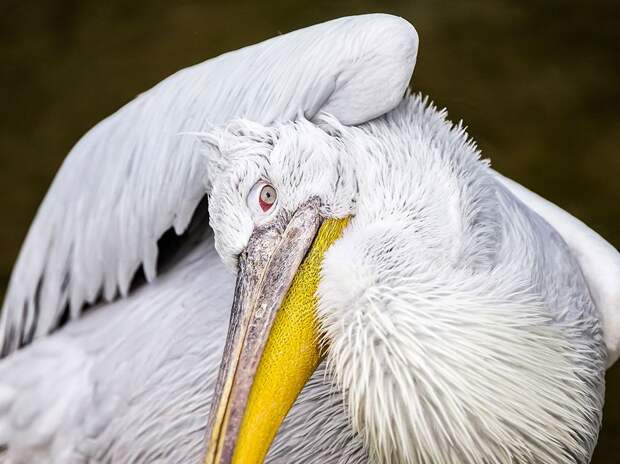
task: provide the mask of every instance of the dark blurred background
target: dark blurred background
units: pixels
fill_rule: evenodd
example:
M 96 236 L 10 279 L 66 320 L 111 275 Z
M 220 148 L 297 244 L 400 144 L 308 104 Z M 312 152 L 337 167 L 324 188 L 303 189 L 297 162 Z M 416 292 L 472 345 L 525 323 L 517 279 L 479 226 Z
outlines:
M 345 15 L 387 11 L 412 21 L 420 36 L 420 49 L 412 86 L 448 109 L 453 120 L 463 119 L 482 150 L 499 171 L 519 181 L 579 217 L 615 245 L 620 247 L 620 126 L 618 116 L 620 100 L 620 5 L 617 0 L 581 0 L 375 1 L 299 1 L 265 0 L 258 2 L 60 0 L 52 1 L 0 0 L 0 12 L 0 156 L 0 299 L 4 292 L 14 260 L 37 207 L 67 152 L 84 132 L 132 98 L 175 71 L 214 56 L 304 26 Z M 620 455 L 620 366 L 609 370 L 605 419 L 594 463 L 616 464 Z

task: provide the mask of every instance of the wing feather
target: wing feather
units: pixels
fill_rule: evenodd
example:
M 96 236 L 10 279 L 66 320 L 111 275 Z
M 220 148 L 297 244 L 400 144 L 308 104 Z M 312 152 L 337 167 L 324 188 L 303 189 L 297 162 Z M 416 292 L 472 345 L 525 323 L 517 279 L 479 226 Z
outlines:
M 620 254 L 616 248 L 578 219 L 562 209 L 512 180 L 496 173 L 497 178 L 520 200 L 549 223 L 563 238 L 573 253 L 579 264 L 589 287 L 590 292 L 600 314 L 603 330 L 603 338 L 607 348 L 607 367 L 613 365 L 620 356 Z
M 330 112 L 346 124 L 357 124 L 381 115 L 397 105 L 406 90 L 416 59 L 418 40 L 414 28 L 403 19 L 387 15 L 366 15 L 339 19 L 290 33 L 207 61 L 176 73 L 134 100 L 93 128 L 72 149 L 53 182 L 30 229 L 12 274 L 0 321 L 0 356 L 6 355 L 35 338 L 46 335 L 58 326 L 66 307 L 70 308 L 70 319 L 78 318 L 85 304 L 93 304 L 100 296 L 109 301 L 128 292 L 132 277 L 141 265 L 149 282 L 156 274 L 157 240 L 172 226 L 178 234 L 185 230 L 198 203 L 205 194 L 205 164 L 199 144 L 193 137 L 181 136 L 181 132 L 202 131 L 233 118 L 243 117 L 264 123 L 300 117 L 312 118 L 320 111 Z

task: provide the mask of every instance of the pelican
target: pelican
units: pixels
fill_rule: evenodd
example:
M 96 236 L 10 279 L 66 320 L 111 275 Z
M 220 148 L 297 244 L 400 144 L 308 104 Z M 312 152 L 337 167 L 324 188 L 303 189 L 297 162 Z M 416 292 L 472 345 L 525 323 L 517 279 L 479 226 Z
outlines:
M 406 92 L 418 51 L 418 33 L 405 19 L 378 14 L 338 19 L 268 40 L 179 71 L 90 130 L 69 153 L 35 218 L 15 266 L 2 310 L 0 326 L 0 461 L 7 463 L 322 463 L 561 464 L 590 462 L 601 423 L 605 371 L 620 353 L 620 256 L 610 244 L 574 217 L 491 169 L 461 125 L 454 125 L 424 97 Z

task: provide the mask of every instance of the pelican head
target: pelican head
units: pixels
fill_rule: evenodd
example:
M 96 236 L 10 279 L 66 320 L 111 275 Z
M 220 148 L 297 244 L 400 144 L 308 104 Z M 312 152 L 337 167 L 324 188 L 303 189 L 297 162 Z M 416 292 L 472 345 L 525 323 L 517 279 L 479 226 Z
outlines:
M 321 262 L 325 252 L 340 235 L 354 209 L 357 188 L 354 168 L 341 140 L 308 121 L 266 127 L 242 119 L 204 136 L 214 149 L 207 154 L 210 223 L 214 231 L 216 249 L 225 263 L 239 271 L 228 336 L 211 415 L 207 462 L 261 462 L 282 420 L 320 359 L 316 314 L 316 293 Z
M 605 366 L 599 338 L 585 335 L 585 331 L 600 332 L 595 319 L 552 316 L 527 279 L 534 251 L 517 246 L 529 230 L 518 221 L 506 227 L 501 188 L 462 128 L 446 122 L 445 114 L 412 95 L 390 114 L 358 127 L 345 127 L 326 115 L 317 121 L 287 122 L 266 127 L 243 120 L 206 134 L 210 220 L 218 254 L 238 275 L 228 335 L 212 407 L 207 445 L 207 463 L 261 463 L 286 413 L 322 358 L 338 391 L 342 392 L 352 425 L 370 455 L 379 462 L 442 463 L 584 462 L 590 456 L 600 422 L 601 388 L 597 381 Z

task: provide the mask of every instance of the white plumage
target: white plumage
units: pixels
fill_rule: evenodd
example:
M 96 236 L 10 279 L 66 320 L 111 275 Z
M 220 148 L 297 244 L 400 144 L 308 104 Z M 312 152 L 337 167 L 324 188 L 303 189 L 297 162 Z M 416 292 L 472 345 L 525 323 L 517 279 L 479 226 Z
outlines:
M 37 216 L 15 268 L 2 313 L 0 340 L 6 358 L 0 362 L 0 441 L 9 462 L 198 462 L 203 452 L 205 429 L 234 286 L 233 269 L 254 228 L 280 213 L 289 214 L 310 197 L 320 198 L 324 217 L 354 216 L 343 236 L 326 254 L 319 289 L 319 318 L 329 346 L 325 365 L 317 370 L 283 424 L 268 457 L 269 462 L 550 463 L 586 463 L 593 451 L 601 419 L 605 365 L 617 359 L 619 292 L 620 258 L 614 248 L 573 217 L 492 171 L 463 131 L 417 95 L 401 99 L 415 63 L 418 36 L 407 22 L 382 14 L 334 20 L 228 54 L 178 73 L 141 96 L 87 134 L 67 158 Z M 247 204 L 249 191 L 260 179 L 267 179 L 278 191 L 277 209 L 258 218 Z M 159 245 L 167 253 L 158 260 L 158 240 L 169 227 L 185 236 L 180 246 L 171 246 L 170 236 Z M 68 306 L 71 321 L 50 336 Z M 141 264 L 148 282 L 129 284 Z M 101 295 L 104 301 L 78 316 Z M 602 276 L 596 264 L 604 264 L 609 274 Z
M 550 463 L 587 462 L 596 440 L 602 407 L 602 385 L 605 357 L 598 317 L 577 264 L 560 236 L 516 199 L 499 182 L 459 127 L 451 128 L 436 111 L 414 97 L 378 121 L 342 132 L 353 148 L 360 183 L 355 215 L 347 234 L 329 251 L 324 264 L 319 312 L 330 343 L 327 359 L 330 371 L 345 394 L 350 417 L 372 454 L 381 462 L 452 463 L 523 462 Z

